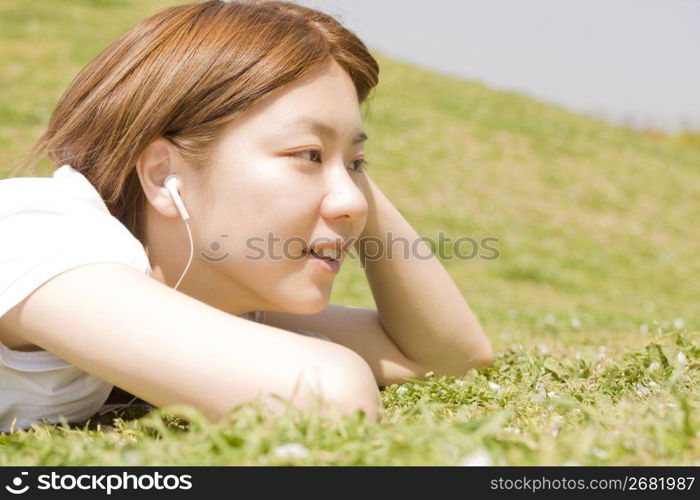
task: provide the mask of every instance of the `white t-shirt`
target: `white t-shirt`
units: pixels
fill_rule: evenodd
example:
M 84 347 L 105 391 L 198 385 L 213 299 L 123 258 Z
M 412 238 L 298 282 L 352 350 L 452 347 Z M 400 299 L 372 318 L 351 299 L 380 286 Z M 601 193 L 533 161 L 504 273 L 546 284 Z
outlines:
M 96 189 L 85 177 L 69 165 L 63 165 L 54 172 L 52 177 L 25 177 L 0 180 L 0 317 L 51 278 L 65 271 L 85 264 L 101 262 L 123 262 L 150 276 L 152 272 L 144 247 L 119 220 L 111 215 Z M 102 408 L 113 386 L 45 350 L 28 352 L 12 350 L 0 342 L 0 431 L 7 432 L 27 428 L 35 422 L 59 423 L 61 415 L 69 422 L 83 422 Z M 239 316 L 254 321 L 261 321 L 261 310 Z

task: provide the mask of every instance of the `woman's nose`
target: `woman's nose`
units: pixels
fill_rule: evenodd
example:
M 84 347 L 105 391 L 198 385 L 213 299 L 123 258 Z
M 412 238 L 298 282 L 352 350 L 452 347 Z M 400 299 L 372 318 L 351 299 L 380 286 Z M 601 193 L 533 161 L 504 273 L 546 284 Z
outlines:
M 345 174 L 345 179 L 332 184 L 328 193 L 324 198 L 321 210 L 324 217 L 330 219 L 335 219 L 344 217 L 348 218 L 352 221 L 363 221 L 366 217 L 368 209 L 368 203 L 363 192 L 347 174 Z

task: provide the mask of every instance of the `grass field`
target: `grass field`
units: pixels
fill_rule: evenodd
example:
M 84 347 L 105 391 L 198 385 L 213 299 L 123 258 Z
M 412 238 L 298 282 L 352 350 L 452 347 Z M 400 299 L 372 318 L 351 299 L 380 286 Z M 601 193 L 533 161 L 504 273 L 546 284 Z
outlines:
M 370 464 L 648 465 L 700 463 L 698 376 L 700 369 L 700 240 L 695 233 L 700 215 L 700 135 L 630 131 L 513 93 L 497 92 L 482 85 L 424 71 L 376 54 L 381 66 L 380 84 L 365 120 L 370 174 L 421 235 L 436 239 L 440 232 L 452 237 L 497 238 L 498 259 L 444 260 L 445 265 L 481 321 L 498 355 L 493 365 L 457 378 L 442 377 L 390 386 L 383 391 L 386 414 L 381 423 L 368 423 L 358 416 L 337 420 L 293 413 L 283 418 L 271 417 L 251 403 L 235 410 L 227 421 L 211 426 L 193 409 L 186 421 L 161 410 L 143 416 L 132 410 L 76 425 L 36 426 L 28 431 L 0 436 L 0 465 L 167 464 Z M 45 127 L 53 105 L 78 71 L 112 40 L 152 12 L 180 2 L 120 0 L 43 2 L 5 0 L 0 6 L 0 167 L 8 172 Z M 375 307 L 361 268 L 352 264 L 338 276 L 331 302 L 366 307 Z

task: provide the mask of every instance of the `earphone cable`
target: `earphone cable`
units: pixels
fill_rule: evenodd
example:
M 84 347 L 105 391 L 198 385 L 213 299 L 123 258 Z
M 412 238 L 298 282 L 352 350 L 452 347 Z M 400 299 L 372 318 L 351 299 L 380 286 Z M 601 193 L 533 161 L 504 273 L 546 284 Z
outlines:
M 188 270 L 191 264 L 193 257 L 194 250 L 193 249 L 193 241 L 188 221 L 184 220 L 185 225 L 187 230 L 190 246 L 190 253 L 188 262 L 183 272 L 174 288 L 176 291 L 179 286 Z

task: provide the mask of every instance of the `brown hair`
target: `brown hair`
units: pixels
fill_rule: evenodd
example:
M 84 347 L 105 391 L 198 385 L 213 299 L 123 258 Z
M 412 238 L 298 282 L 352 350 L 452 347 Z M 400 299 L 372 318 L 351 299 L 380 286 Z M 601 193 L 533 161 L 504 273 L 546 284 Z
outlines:
M 135 168 L 135 162 L 144 148 L 159 136 L 169 139 L 193 168 L 202 168 L 208 164 L 223 129 L 263 96 L 285 84 L 302 76 L 331 57 L 346 70 L 355 85 L 360 105 L 378 83 L 379 66 L 360 39 L 329 15 L 287 1 L 243 0 L 195 2 L 168 8 L 146 19 L 121 36 L 84 67 L 61 97 L 52 114 L 46 131 L 28 152 L 19 168 L 34 166 L 45 153 L 55 165 L 69 164 L 87 178 L 100 194 L 109 209 L 138 239 L 143 240 L 142 218 L 145 199 Z

